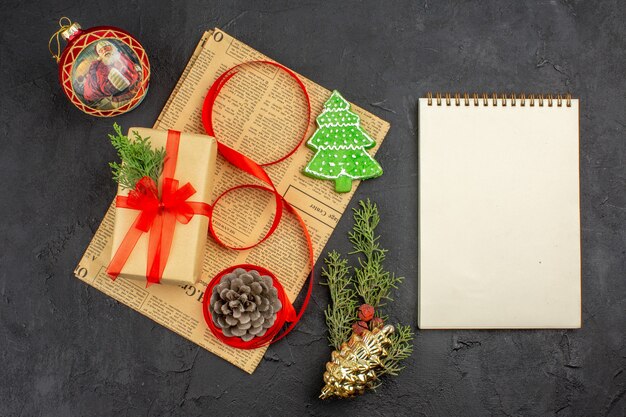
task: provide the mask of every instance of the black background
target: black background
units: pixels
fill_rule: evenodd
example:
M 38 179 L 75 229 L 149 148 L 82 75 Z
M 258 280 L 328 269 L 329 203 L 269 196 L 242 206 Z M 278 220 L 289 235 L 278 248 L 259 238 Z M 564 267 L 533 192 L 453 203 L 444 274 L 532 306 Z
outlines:
M 246 1 L 169 2 L 112 0 L 97 2 L 58 1 L 1 3 L 0 152 L 0 416 L 112 416 L 280 415 L 545 416 L 626 416 L 626 281 L 624 259 L 626 200 L 625 141 L 626 8 L 622 1 L 495 1 L 473 2 L 427 1 Z M 294 333 L 269 349 L 258 369 L 251 376 L 75 279 L 72 272 L 116 192 L 107 164 L 115 155 L 106 137 L 113 120 L 88 117 L 70 105 L 59 87 L 57 65 L 51 60 L 45 44 L 64 14 L 85 26 L 114 25 L 133 33 L 147 49 L 153 70 L 149 95 L 136 110 L 115 119 L 124 126 L 152 126 L 203 31 L 216 26 L 325 87 L 340 90 L 347 98 L 391 123 L 391 130 L 377 157 L 386 172 L 382 178 L 362 183 L 351 206 L 368 196 L 380 205 L 382 244 L 390 249 L 388 267 L 407 277 L 394 302 L 393 320 L 415 324 L 417 288 L 417 99 L 429 91 L 570 92 L 581 99 L 581 170 L 583 253 L 583 329 L 567 331 L 417 331 L 414 354 L 399 377 L 387 380 L 378 391 L 352 401 L 318 401 L 322 370 L 329 355 L 322 312 L 328 301 L 327 289 L 316 284 L 310 309 Z M 353 221 L 346 214 L 325 249 L 349 250 L 346 234 Z

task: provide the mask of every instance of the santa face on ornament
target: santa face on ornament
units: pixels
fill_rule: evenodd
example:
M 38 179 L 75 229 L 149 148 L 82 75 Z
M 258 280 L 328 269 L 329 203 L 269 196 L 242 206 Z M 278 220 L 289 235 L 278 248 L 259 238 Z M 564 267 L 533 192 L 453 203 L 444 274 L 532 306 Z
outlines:
M 126 45 L 118 39 L 104 39 L 91 44 L 82 51 L 77 58 L 72 73 L 72 85 L 77 96 L 85 105 L 98 110 L 109 110 L 119 108 L 132 100 L 141 84 L 143 74 L 136 54 Z

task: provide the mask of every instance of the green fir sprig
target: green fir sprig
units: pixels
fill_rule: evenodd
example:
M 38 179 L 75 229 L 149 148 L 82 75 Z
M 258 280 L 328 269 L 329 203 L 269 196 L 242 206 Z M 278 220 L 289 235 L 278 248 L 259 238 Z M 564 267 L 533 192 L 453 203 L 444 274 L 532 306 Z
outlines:
M 113 162 L 109 164 L 112 170 L 113 178 L 124 189 L 134 189 L 137 182 L 145 176 L 152 178 L 157 183 L 162 171 L 165 157 L 165 151 L 162 147 L 159 149 L 153 149 L 150 144 L 149 137 L 143 138 L 135 131 L 133 131 L 133 140 L 123 134 L 120 126 L 115 122 L 113 126 L 115 134 L 109 134 L 110 141 L 121 159 L 121 163 Z
M 350 275 L 350 269 L 345 258 L 335 251 L 330 252 L 325 260 L 326 266 L 321 275 L 327 280 L 323 284 L 328 286 L 331 294 L 331 302 L 324 313 L 329 331 L 329 343 L 336 349 L 340 349 L 341 344 L 347 340 L 353 330 L 352 326 L 358 319 L 359 297 L 365 303 L 374 307 L 377 316 L 387 320 L 381 313 L 381 307 L 385 306 L 386 301 L 392 301 L 391 292 L 405 279 L 385 270 L 383 265 L 387 250 L 381 247 L 379 242 L 380 236 L 376 235 L 376 228 L 380 221 L 378 207 L 369 200 L 359 202 L 359 207 L 354 209 L 354 226 L 348 237 L 354 249 L 350 254 L 359 254 L 358 267 L 354 268 L 354 275 Z M 412 354 L 414 334 L 409 325 L 397 324 L 393 334 L 389 336 L 391 343 L 388 353 L 382 360 L 382 367 L 377 377 L 387 374 L 396 375 L 404 368 L 401 362 Z
M 378 376 L 381 376 L 386 374 L 393 375 L 397 375 L 404 367 L 401 362 L 408 358 L 413 352 L 413 343 L 414 334 L 409 325 L 396 325 L 394 333 L 389 336 L 391 342 L 391 346 L 388 350 L 388 354 L 382 360 L 382 370 Z
M 327 281 L 321 283 L 329 287 L 332 302 L 325 311 L 325 317 L 329 330 L 329 339 L 330 343 L 335 349 L 339 349 L 341 344 L 347 340 L 352 330 L 352 325 L 357 319 L 357 298 L 355 290 L 352 287 L 350 272 L 350 268 L 347 264 L 347 259 L 342 259 L 341 255 L 335 251 L 331 251 L 325 261 L 326 267 L 322 271 L 322 275 Z
M 390 294 L 404 278 L 395 276 L 395 274 L 385 270 L 383 266 L 387 250 L 380 247 L 379 241 L 380 237 L 376 235 L 375 230 L 381 219 L 376 205 L 368 200 L 359 202 L 360 208 L 354 210 L 354 228 L 349 234 L 349 239 L 355 250 L 349 254 L 359 254 L 359 267 L 355 268 L 356 281 L 355 285 L 357 293 L 362 297 L 365 303 L 374 307 L 378 311 L 388 301 L 393 301 Z

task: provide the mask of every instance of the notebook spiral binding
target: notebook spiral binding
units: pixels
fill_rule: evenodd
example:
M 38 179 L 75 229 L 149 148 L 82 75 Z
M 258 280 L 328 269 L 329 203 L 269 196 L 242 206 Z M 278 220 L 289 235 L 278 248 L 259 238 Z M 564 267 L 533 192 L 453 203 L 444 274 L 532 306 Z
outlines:
M 486 93 L 479 94 L 475 93 L 471 94 L 467 93 L 456 93 L 452 94 L 448 93 L 435 93 L 434 98 L 432 92 L 427 92 L 428 106 L 435 104 L 440 107 L 444 102 L 446 106 L 454 105 L 459 106 L 463 105 L 468 106 L 473 105 L 478 106 L 482 103 L 483 106 L 499 106 L 506 107 L 509 99 L 511 106 L 519 105 L 523 107 L 527 104 L 531 107 L 537 105 L 542 108 L 546 103 L 548 107 L 553 107 L 554 103 L 558 107 L 562 107 L 564 102 L 567 107 L 571 107 L 571 103 L 572 99 L 571 94 L 559 94 L 555 95 L 549 94 L 533 94 L 527 95 L 522 93 L 518 96 L 515 94 L 501 94 L 493 93 L 490 95 Z

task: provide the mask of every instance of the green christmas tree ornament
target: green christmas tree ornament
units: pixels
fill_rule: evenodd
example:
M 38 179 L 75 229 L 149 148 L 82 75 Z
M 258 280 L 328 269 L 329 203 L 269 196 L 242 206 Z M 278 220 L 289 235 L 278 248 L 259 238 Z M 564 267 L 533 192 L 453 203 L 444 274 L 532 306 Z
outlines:
M 307 146 L 317 152 L 304 170 L 305 174 L 313 178 L 335 180 L 335 191 L 343 193 L 351 191 L 353 180 L 360 180 L 373 178 L 381 176 L 383 171 L 380 165 L 368 154 L 367 149 L 374 147 L 376 143 L 360 126 L 360 117 L 350 110 L 350 104 L 338 91 L 334 91 L 324 105 L 323 111 L 316 119 L 318 128 L 307 142 Z

